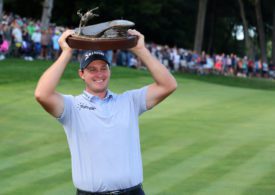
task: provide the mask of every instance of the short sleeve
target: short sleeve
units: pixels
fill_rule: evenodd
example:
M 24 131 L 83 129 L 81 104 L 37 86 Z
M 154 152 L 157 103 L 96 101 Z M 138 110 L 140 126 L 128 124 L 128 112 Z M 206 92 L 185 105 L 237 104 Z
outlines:
M 147 111 L 146 102 L 146 96 L 148 88 L 148 86 L 146 86 L 144 87 L 139 89 L 131 90 L 129 92 L 130 97 L 131 97 L 134 104 L 135 110 L 137 111 L 138 115 L 140 115 L 144 112 Z
M 62 96 L 64 100 L 64 108 L 63 112 L 60 117 L 57 118 L 58 121 L 65 126 L 71 125 L 69 124 L 71 121 L 72 112 L 73 102 L 73 96 L 71 95 L 62 95 Z

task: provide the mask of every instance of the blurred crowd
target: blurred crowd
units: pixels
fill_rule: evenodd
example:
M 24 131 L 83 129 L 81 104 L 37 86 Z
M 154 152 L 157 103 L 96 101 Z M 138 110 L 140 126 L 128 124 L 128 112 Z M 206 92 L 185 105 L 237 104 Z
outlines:
M 235 54 L 216 54 L 210 55 L 205 53 L 204 50 L 200 55 L 197 52 L 177 47 L 171 48 L 167 46 L 164 46 L 153 44 L 148 45 L 148 46 L 153 54 L 166 66 L 172 71 L 179 71 L 190 72 L 202 75 L 209 74 L 215 74 L 228 76 L 249 77 L 256 77 L 271 78 L 275 79 L 275 67 L 272 61 L 268 63 L 264 62 L 260 59 L 250 59 L 246 56 L 240 57 Z
M 275 67 L 273 62 L 266 63 L 259 59 L 248 59 L 246 56 L 240 57 L 235 54 L 216 54 L 210 55 L 203 52 L 199 54 L 193 51 L 182 48 L 172 47 L 150 43 L 147 46 L 152 54 L 162 62 L 171 72 L 178 71 L 195 73 L 201 75 L 210 74 L 229 75 L 243 77 L 252 77 L 275 78 Z M 35 59 L 55 60 L 59 55 L 61 51 L 58 42 L 59 38 L 66 27 L 58 26 L 52 24 L 47 28 L 42 28 L 40 21 L 29 18 L 23 18 L 12 13 L 4 13 L 0 26 L 0 60 L 3 60 L 7 57 L 20 57 L 26 60 L 31 61 Z M 114 67 L 116 65 L 131 67 L 132 68 L 145 68 L 142 64 L 142 62 L 128 50 L 111 50 L 106 52 L 108 59 Z M 74 50 L 73 60 L 79 61 L 84 51 L 78 50 Z
M 10 56 L 15 57 L 21 57 L 27 60 L 31 61 L 35 59 L 56 59 L 60 53 L 60 49 L 58 44 L 58 40 L 61 34 L 65 27 L 59 27 L 51 24 L 48 28 L 41 28 L 40 22 L 30 18 L 23 18 L 18 15 L 12 13 L 6 14 L 6 12 L 3 16 L 0 26 L 0 53 L 1 51 L 0 61 Z

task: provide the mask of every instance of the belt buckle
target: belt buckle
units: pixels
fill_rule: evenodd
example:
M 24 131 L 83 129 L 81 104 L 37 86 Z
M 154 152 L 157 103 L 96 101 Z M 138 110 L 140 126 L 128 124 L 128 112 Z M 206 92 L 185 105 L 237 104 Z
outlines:
M 117 191 L 112 191 L 107 194 L 111 195 L 119 195 L 120 193 L 120 191 L 116 190 Z

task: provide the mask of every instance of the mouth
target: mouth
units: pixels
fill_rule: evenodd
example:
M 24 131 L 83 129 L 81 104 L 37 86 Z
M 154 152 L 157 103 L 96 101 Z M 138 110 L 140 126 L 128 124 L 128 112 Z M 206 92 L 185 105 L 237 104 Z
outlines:
M 103 83 L 105 81 L 102 79 L 100 80 L 94 80 L 94 82 L 99 83 Z

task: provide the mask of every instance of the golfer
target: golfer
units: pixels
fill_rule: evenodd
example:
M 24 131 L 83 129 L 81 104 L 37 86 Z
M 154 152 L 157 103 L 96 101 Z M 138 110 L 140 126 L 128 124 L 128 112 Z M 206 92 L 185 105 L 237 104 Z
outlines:
M 76 96 L 60 94 L 56 90 L 58 84 L 68 63 L 72 56 L 73 51 L 64 40 L 75 31 L 69 30 L 65 31 L 60 37 L 59 42 L 62 52 L 58 59 L 43 73 L 37 85 L 35 92 L 35 98 L 48 113 L 57 118 L 64 127 L 71 155 L 73 182 L 77 190 L 78 195 L 98 194 L 103 195 L 112 194 L 135 195 L 145 195 L 142 187 L 143 177 L 138 120 L 139 115 L 155 106 L 163 100 L 175 90 L 177 86 L 176 80 L 162 64 L 154 57 L 150 54 L 149 50 L 145 47 L 144 36 L 137 31 L 129 29 L 128 34 L 138 36 L 138 41 L 136 46 L 130 49 L 135 55 L 141 59 L 148 69 L 152 76 L 154 82 L 139 89 L 130 90 L 120 94 L 113 93 L 108 88 L 111 73 L 110 68 L 110 64 L 102 51 L 89 51 L 83 55 L 78 73 L 80 77 L 85 83 L 85 88 L 82 94 Z

